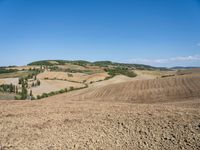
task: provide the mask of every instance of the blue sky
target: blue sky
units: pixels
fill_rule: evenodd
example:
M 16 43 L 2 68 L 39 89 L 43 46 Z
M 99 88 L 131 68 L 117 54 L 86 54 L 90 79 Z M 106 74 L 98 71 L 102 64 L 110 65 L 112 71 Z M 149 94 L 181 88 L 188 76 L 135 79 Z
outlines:
M 0 62 L 0 66 L 11 65 L 24 65 L 32 61 L 44 59 L 59 59 L 74 60 L 80 59 L 92 61 L 101 60 L 108 60 L 120 62 L 136 63 L 140 63 L 158 66 L 200 66 L 200 0 L 0 0 L 0 49 L 1 53 Z

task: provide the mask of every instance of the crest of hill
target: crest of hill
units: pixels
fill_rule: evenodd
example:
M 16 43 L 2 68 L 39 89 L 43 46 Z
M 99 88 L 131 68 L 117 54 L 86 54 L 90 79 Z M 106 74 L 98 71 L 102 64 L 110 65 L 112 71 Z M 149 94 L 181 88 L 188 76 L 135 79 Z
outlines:
M 176 66 L 169 69 L 175 70 L 179 70 L 192 69 L 200 69 L 200 67 L 196 67 L 190 66 L 188 67 Z
M 149 65 L 139 64 L 132 64 L 124 63 L 120 63 L 109 61 L 99 61 L 91 62 L 83 60 L 76 60 L 72 61 L 66 60 L 43 60 L 41 61 L 36 61 L 28 64 L 29 66 L 36 65 L 52 66 L 57 65 L 66 65 L 64 64 L 69 63 L 82 66 L 90 65 L 91 66 L 110 67 L 123 67 L 132 69 L 149 70 L 168 70 L 167 68 L 161 67 L 154 67 Z

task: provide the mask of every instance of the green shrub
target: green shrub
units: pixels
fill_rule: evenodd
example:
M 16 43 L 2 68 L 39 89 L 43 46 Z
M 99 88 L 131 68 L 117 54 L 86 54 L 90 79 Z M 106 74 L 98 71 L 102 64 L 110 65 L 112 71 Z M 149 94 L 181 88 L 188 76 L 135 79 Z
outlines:
M 15 100 L 20 100 L 21 98 L 21 96 L 20 95 L 16 95 L 15 98 Z
M 74 87 L 70 87 L 70 89 L 68 90 L 73 91 L 74 89 Z
M 48 97 L 48 94 L 47 93 L 43 93 L 41 97 L 43 98 Z
M 58 92 L 60 93 L 64 93 L 66 91 L 62 89 Z
M 36 99 L 33 95 L 31 98 L 31 100 L 35 100 Z

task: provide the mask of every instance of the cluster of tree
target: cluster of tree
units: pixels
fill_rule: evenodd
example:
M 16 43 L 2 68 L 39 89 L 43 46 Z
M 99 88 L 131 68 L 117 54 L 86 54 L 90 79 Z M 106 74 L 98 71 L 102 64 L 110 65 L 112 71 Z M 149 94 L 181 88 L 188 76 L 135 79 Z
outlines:
M 42 66 L 53 66 L 54 64 L 55 63 L 51 63 L 53 62 L 51 61 L 56 62 L 57 65 L 66 65 L 64 64 L 68 63 L 72 61 L 62 60 L 41 60 L 43 61 L 38 61 L 27 64 L 30 66 L 36 65 L 39 66 L 37 65 Z
M 93 64 L 91 62 L 82 60 L 69 61 L 67 60 L 41 60 L 43 61 L 39 61 L 33 62 L 27 65 L 31 65 L 29 66 L 34 65 L 38 65 L 42 66 L 40 65 L 45 66 L 55 66 L 53 65 L 55 64 L 50 62 L 53 61 L 57 63 L 59 65 L 65 65 L 67 63 L 75 64 L 76 65 L 85 66 L 89 64 Z
M 91 62 L 82 60 L 75 60 L 77 61 L 73 61 L 70 63 L 77 65 L 85 67 L 87 65 L 93 64 Z
M 53 64 L 49 61 L 45 60 L 43 61 L 39 61 L 33 62 L 27 65 L 32 66 L 34 65 L 35 67 L 35 65 L 38 66 L 53 66 Z
M 27 88 L 28 86 L 28 78 L 22 78 L 24 77 L 20 78 L 19 79 L 18 84 L 19 84 Z
M 130 77 L 135 77 L 138 75 L 136 74 L 131 70 L 127 69 L 129 68 L 115 67 L 117 68 L 108 69 L 104 69 L 107 73 L 108 71 L 108 74 L 112 77 L 117 76 L 115 75 L 120 75 L 120 74 Z
M 86 70 L 74 69 L 66 68 L 68 69 L 60 68 L 57 66 L 45 66 L 51 71 L 64 72 L 76 73 L 80 73 L 91 72 L 91 70 Z
M 32 80 L 36 82 L 32 82 L 31 86 L 33 87 L 37 86 L 41 86 L 39 85 L 41 84 L 39 80 L 37 80 L 36 76 L 43 70 L 39 69 L 34 69 L 36 68 L 32 69 L 30 67 L 29 71 L 30 73 L 25 77 L 23 77 L 19 78 L 18 84 L 22 86 L 21 87 L 19 91 L 18 86 L 11 84 L 4 84 L 0 85 L 0 92 L 16 93 L 15 99 L 21 99 L 23 100 L 28 99 L 32 99 L 32 98 L 34 99 L 32 92 L 32 90 L 31 89 L 29 94 L 27 89 L 28 87 L 28 80 L 30 79 L 34 79 Z M 9 73 L 14 72 L 19 70 L 11 69 L 8 70 L 2 67 L 0 69 L 0 73 Z
M 98 66 L 103 67 L 109 67 L 107 66 L 112 65 L 114 64 L 110 61 L 97 61 L 92 64 Z
M 23 78 L 24 77 L 20 78 L 19 79 L 18 85 L 19 84 L 27 88 L 28 88 L 28 79 L 32 79 L 37 82 L 32 82 L 32 86 L 31 84 L 32 87 L 40 86 L 41 83 L 39 79 L 38 81 L 35 74 L 29 74 L 28 76 Z
M 3 92 L 14 93 L 18 93 L 18 87 L 12 84 L 4 84 L 0 85 L 0 91 Z
M 16 99 L 20 99 L 22 100 L 29 99 L 35 99 L 33 96 L 32 91 L 31 89 L 29 94 L 27 89 L 28 87 L 28 79 L 30 78 L 27 77 L 25 78 L 20 78 L 19 80 L 19 84 L 22 86 L 21 91 L 22 92 L 17 93 L 20 95 L 16 96 L 15 100 Z M 37 86 L 41 86 L 39 85 L 41 84 L 39 80 L 37 80 L 35 84 L 34 81 L 31 86 L 33 87 Z
M 25 84 L 22 84 L 22 89 L 20 93 L 19 93 L 21 97 L 19 98 L 23 100 L 27 99 L 28 95 L 28 91 Z
M 31 87 L 35 87 L 40 86 L 41 83 L 40 80 L 35 81 L 37 82 L 32 82 Z
M 16 101 L 17 100 L 24 100 L 29 99 L 34 100 L 35 98 L 33 95 L 32 91 L 31 89 L 29 93 L 27 89 L 23 84 L 22 87 L 21 92 L 16 93 L 19 95 L 15 96 Z
M 51 71 L 62 71 L 64 69 L 57 67 L 59 66 L 50 66 L 47 68 Z
M 30 78 L 25 77 L 27 78 L 19 78 L 19 80 L 18 84 L 22 85 L 23 88 L 23 86 L 27 88 L 28 88 L 28 79 Z M 35 81 L 37 82 L 32 82 L 31 86 L 33 87 L 40 86 L 41 83 L 40 80 Z M 36 80 L 36 78 L 33 79 Z

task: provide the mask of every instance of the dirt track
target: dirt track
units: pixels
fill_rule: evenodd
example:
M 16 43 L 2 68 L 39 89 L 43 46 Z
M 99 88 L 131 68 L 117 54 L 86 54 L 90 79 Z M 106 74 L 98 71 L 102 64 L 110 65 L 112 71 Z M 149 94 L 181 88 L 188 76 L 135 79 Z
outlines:
M 96 101 L 95 97 L 88 99 L 80 99 L 80 93 L 86 92 L 90 92 L 90 89 L 85 89 L 82 91 L 76 91 L 66 94 L 59 95 L 45 99 L 36 101 L 0 101 L 0 145 L 1 149 L 11 149 L 15 150 L 28 149 L 81 149 L 132 149 L 136 150 L 151 149 L 155 150 L 166 149 L 188 149 L 186 150 L 200 149 L 200 99 L 191 97 L 184 100 L 179 100 L 172 102 L 148 104 L 139 104 L 120 101 L 111 101 L 104 96 L 102 97 L 102 101 Z M 90 88 L 93 90 L 98 88 L 94 86 Z M 191 83 L 191 79 L 182 81 L 188 81 Z M 193 84 L 188 85 L 190 88 Z M 125 83 L 118 83 L 123 85 Z

